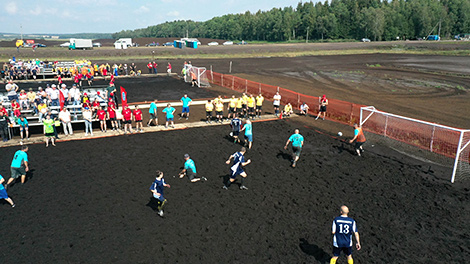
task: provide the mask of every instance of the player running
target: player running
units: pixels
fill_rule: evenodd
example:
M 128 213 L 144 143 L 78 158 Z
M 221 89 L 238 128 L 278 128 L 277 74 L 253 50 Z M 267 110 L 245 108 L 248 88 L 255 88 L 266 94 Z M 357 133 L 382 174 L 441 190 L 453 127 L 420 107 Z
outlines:
M 362 146 L 366 141 L 366 139 L 362 129 L 356 122 L 354 125 L 355 130 L 354 131 L 354 138 L 349 141 L 349 143 L 354 143 L 352 142 L 356 141 L 354 146 L 355 150 L 359 157 L 364 150 Z
M 231 134 L 234 139 L 234 143 L 240 142 L 239 136 L 240 130 L 242 123 L 242 122 L 238 117 L 236 114 L 235 116 L 232 120 L 230 124 L 231 128 L 232 128 L 232 132 Z
M 253 141 L 252 128 L 252 124 L 250 120 L 247 120 L 245 125 L 243 127 L 241 131 L 245 130 L 245 146 L 248 146 L 248 149 L 251 149 Z
M 179 173 L 179 177 L 182 178 L 186 177 L 187 175 L 191 182 L 196 182 L 202 180 L 200 179 L 207 181 L 207 178 L 203 177 L 197 177 L 197 173 L 196 168 L 194 161 L 190 158 L 189 154 L 185 154 L 184 157 L 185 161 L 184 165 L 184 169 Z
M 292 142 L 293 155 L 292 166 L 294 169 L 296 166 L 296 164 L 299 159 L 300 155 L 304 142 L 304 137 L 299 133 L 299 129 L 295 129 L 294 134 L 290 136 L 285 145 L 284 149 L 286 149 L 290 142 Z
M 164 197 L 164 187 L 166 187 L 170 188 L 171 186 L 164 181 L 163 176 L 163 172 L 157 170 L 156 174 L 156 178 L 155 180 L 149 188 L 152 193 L 154 198 L 157 199 L 158 205 L 158 215 L 163 218 L 163 207 L 167 200 Z
M 212 120 L 212 112 L 214 108 L 214 106 L 211 100 L 207 100 L 209 101 L 205 104 L 206 116 L 206 123 L 212 123 L 211 118 Z
M 5 186 L 5 189 L 7 189 L 9 184 L 10 184 L 16 179 L 21 176 L 21 183 L 24 184 L 26 178 L 26 174 L 29 170 L 28 161 L 28 157 L 27 153 L 28 149 L 28 146 L 22 146 L 21 150 L 16 151 L 14 155 L 14 157 L 11 164 L 11 176 Z
M 346 254 L 348 260 L 348 264 L 353 264 L 352 251 L 352 234 L 354 233 L 357 242 L 356 245 L 356 249 L 359 250 L 361 249 L 360 239 L 355 220 L 349 217 L 348 216 L 349 210 L 347 206 L 343 205 L 341 208 L 341 215 L 337 217 L 333 220 L 332 228 L 333 240 L 333 256 L 330 261 L 330 264 L 335 264 L 342 251 Z
M 232 154 L 226 162 L 226 164 L 230 164 L 231 159 L 233 158 L 234 160 L 232 165 L 230 169 L 231 171 L 230 177 L 229 179 L 223 187 L 226 191 L 235 180 L 237 176 L 238 175 L 239 175 L 243 178 L 241 178 L 241 183 L 240 190 L 248 190 L 248 189 L 244 184 L 244 180 L 247 176 L 246 172 L 243 169 L 243 167 L 251 163 L 251 161 L 249 158 L 246 162 L 245 159 L 244 155 L 246 152 L 246 148 L 242 147 L 240 151 L 233 154 Z
M 13 208 L 15 207 L 15 203 L 13 201 L 8 195 L 4 186 L 3 185 L 4 179 L 1 174 L 0 177 L 0 199 L 5 199 L 11 206 Z

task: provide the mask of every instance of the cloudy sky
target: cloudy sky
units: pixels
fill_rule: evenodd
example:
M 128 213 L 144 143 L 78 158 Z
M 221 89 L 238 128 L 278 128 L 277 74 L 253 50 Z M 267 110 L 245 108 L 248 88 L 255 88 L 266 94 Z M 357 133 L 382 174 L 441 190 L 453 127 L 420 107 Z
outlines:
M 242 13 L 248 10 L 254 12 L 261 10 L 268 10 L 274 7 L 296 6 L 299 0 L 75 0 L 52 0 L 42 1 L 20 0 L 2 0 L 0 7 L 0 18 L 1 32 L 12 33 L 20 33 L 20 23 L 23 33 L 80 33 L 87 32 L 94 33 L 113 33 L 125 29 L 131 29 L 142 28 L 168 21 L 188 19 L 198 21 L 205 21 L 213 17 L 231 13 Z

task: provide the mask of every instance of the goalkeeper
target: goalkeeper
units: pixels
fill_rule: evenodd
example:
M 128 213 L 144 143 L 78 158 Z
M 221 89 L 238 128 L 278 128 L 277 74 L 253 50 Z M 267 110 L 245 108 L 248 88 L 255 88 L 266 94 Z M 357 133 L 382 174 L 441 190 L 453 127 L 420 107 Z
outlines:
M 354 138 L 349 141 L 349 143 L 353 143 L 355 140 L 355 144 L 354 146 L 355 150 L 359 157 L 360 156 L 362 155 L 360 154 L 364 151 L 362 146 L 366 141 L 362 128 L 356 123 L 354 125 Z

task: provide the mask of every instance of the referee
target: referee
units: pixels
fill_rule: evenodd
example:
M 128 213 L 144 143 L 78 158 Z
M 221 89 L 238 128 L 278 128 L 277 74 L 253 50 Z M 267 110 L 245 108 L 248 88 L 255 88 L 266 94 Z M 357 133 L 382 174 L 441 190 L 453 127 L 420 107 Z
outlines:
M 299 160 L 300 154 L 301 153 L 304 142 L 304 137 L 301 135 L 300 134 L 299 129 L 295 129 L 294 134 L 291 135 L 287 141 L 284 148 L 285 150 L 291 141 L 292 143 L 293 154 L 292 167 L 295 168 L 296 166 L 296 162 Z
M 330 261 L 330 264 L 335 264 L 342 251 L 346 254 L 348 260 L 348 264 L 353 264 L 352 251 L 352 236 L 354 233 L 356 240 L 356 249 L 359 250 L 361 249 L 360 239 L 355 220 L 349 217 L 348 218 L 349 210 L 347 206 L 343 205 L 340 210 L 342 214 L 333 220 L 332 228 L 333 240 L 333 256 Z

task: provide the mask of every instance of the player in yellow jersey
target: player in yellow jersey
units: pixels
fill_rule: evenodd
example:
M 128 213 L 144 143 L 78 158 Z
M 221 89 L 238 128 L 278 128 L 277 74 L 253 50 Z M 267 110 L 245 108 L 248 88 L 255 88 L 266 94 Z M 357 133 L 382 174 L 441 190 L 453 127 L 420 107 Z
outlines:
M 245 94 L 247 93 L 243 93 L 242 95 L 243 103 L 243 114 L 245 118 L 247 114 L 247 104 L 249 97 Z
M 205 104 L 206 116 L 206 123 L 212 123 L 211 118 L 212 120 L 212 112 L 214 108 L 214 106 L 211 100 L 207 100 L 209 101 Z
M 240 96 L 237 100 L 236 107 L 236 115 L 235 113 L 234 117 L 238 115 L 241 115 L 243 111 L 243 100 Z
M 216 122 L 218 122 L 222 123 L 223 121 L 223 114 L 224 104 L 222 100 L 217 100 L 217 103 L 215 105 L 216 116 L 217 120 Z
M 256 97 L 256 114 L 258 117 L 258 119 L 261 115 L 262 111 L 262 107 L 264 100 L 264 98 L 261 93 Z
M 256 100 L 254 96 L 253 95 L 249 95 L 251 96 L 247 99 L 248 115 L 247 117 L 249 120 L 250 116 L 253 120 L 255 115 L 255 110 Z
M 228 111 L 227 121 L 232 115 L 232 118 L 234 118 L 236 114 L 236 107 L 238 100 L 235 96 L 236 95 L 232 95 L 232 97 L 229 102 Z
M 213 100 L 213 103 L 215 106 L 218 102 L 223 100 L 221 95 L 218 96 L 218 97 Z
M 288 117 L 290 117 L 291 114 L 293 114 L 293 109 L 291 103 L 287 103 L 289 104 L 285 105 L 283 113 L 283 116 Z

